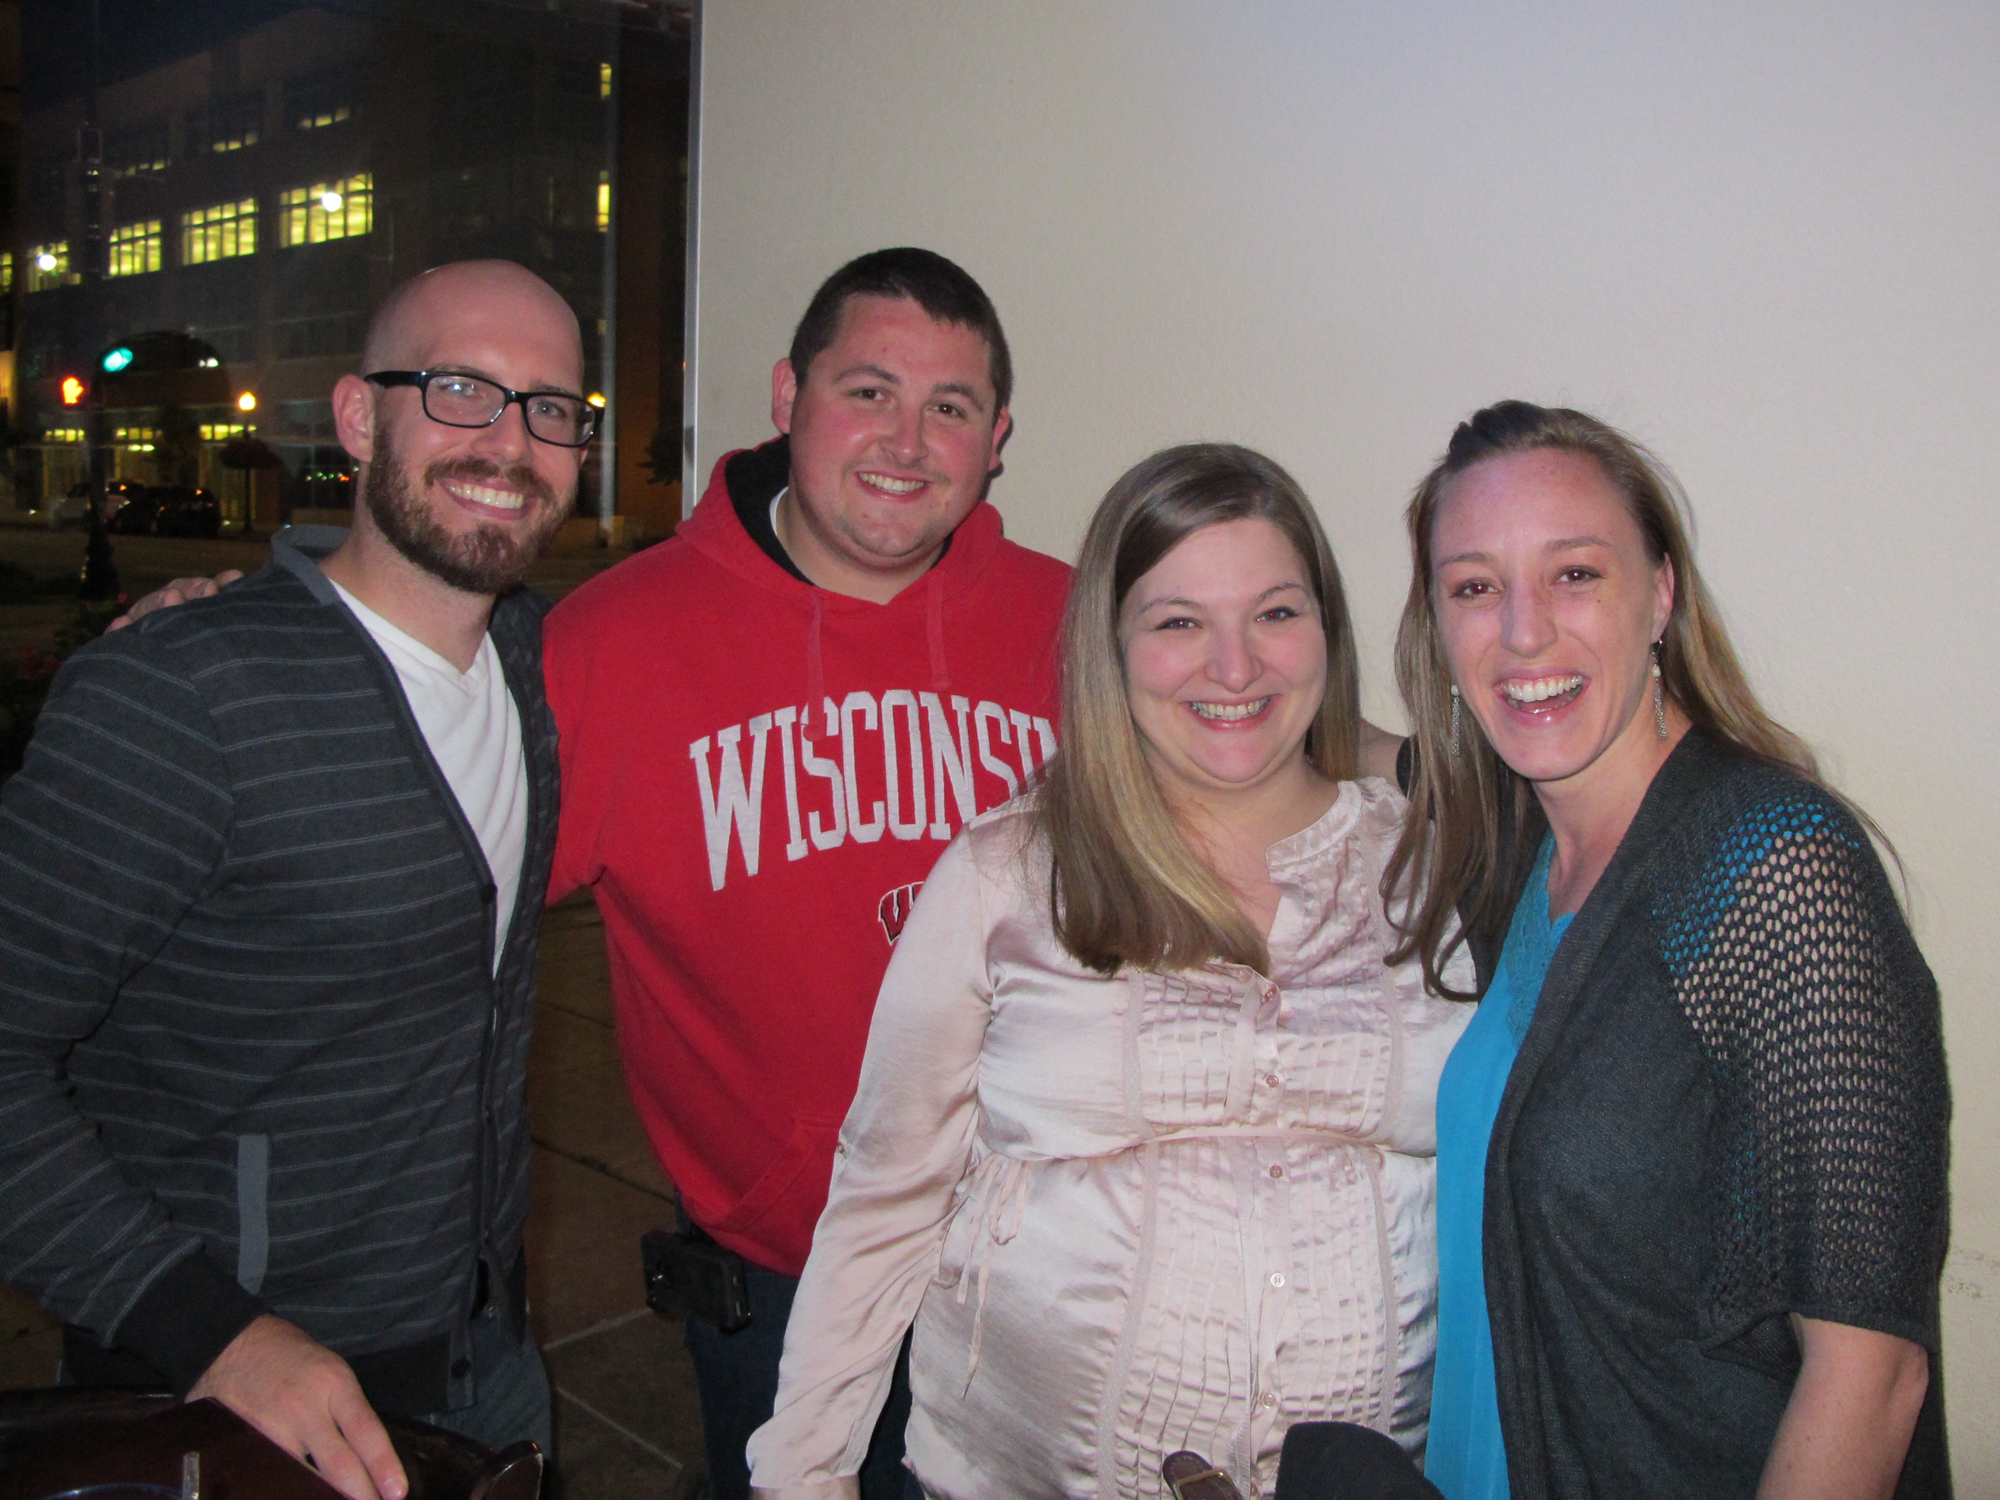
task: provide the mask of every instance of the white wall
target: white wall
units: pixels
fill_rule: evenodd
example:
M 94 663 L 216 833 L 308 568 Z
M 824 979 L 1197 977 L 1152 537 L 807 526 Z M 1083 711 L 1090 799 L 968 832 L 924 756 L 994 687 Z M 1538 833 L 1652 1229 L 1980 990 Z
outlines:
M 884 0 L 705 0 L 701 39 L 697 464 L 768 434 L 768 372 L 816 282 L 852 253 L 922 243 L 960 260 L 996 298 L 1018 363 L 1017 429 L 995 492 L 1015 538 L 1068 557 L 1093 503 L 1126 465 L 1168 441 L 1222 437 L 1261 446 L 1292 468 L 1321 507 L 1351 587 L 1372 714 L 1397 722 L 1387 652 L 1407 575 L 1399 508 L 1460 417 L 1502 395 L 1578 404 L 1627 427 L 1668 458 L 1693 496 L 1705 568 L 1769 706 L 1821 748 L 1837 781 L 1878 816 L 1909 864 L 1918 932 L 1944 989 L 1957 1096 L 1954 1247 L 1947 1278 L 1946 1353 L 1960 1494 L 2000 1494 L 2000 1090 L 1987 1083 L 2000 1043 L 1992 992 L 2000 770 L 2000 505 L 1994 461 L 2000 427 L 2000 8 L 1977 2 L 1444 0 L 1222 5 L 1210 0 L 1019 0 L 983 5 Z

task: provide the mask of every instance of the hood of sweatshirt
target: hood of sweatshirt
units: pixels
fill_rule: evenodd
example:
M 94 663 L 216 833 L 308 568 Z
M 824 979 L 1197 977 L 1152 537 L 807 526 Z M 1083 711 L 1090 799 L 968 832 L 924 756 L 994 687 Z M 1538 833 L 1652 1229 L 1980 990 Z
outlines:
M 877 627 L 884 635 L 903 639 L 919 614 L 930 654 L 930 689 L 942 692 L 952 686 L 943 627 L 944 608 L 976 587 L 1003 540 L 1004 530 L 998 510 L 984 498 L 965 516 L 936 565 L 884 605 L 826 590 L 794 576 L 770 557 L 745 530 L 736 512 L 736 500 L 767 506 L 790 481 L 789 439 L 781 437 L 755 448 L 732 451 L 717 462 L 700 503 L 674 535 L 748 583 L 777 597 L 806 616 L 806 668 L 809 703 L 824 697 L 822 645 L 823 623 L 828 615 L 846 616 L 852 625 Z

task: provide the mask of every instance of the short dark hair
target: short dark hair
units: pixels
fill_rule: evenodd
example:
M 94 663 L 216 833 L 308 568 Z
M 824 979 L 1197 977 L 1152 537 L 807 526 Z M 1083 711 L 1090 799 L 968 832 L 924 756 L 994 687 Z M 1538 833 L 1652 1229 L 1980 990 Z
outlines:
M 980 335 L 988 347 L 990 376 L 995 392 L 997 410 L 1009 407 L 1012 385 L 1011 361 L 1006 340 L 993 304 L 976 281 L 957 264 L 934 252 L 910 246 L 877 250 L 853 259 L 830 276 L 817 290 L 796 329 L 788 357 L 796 380 L 803 385 L 813 359 L 836 340 L 847 302 L 858 295 L 913 299 L 934 321 L 965 327 Z

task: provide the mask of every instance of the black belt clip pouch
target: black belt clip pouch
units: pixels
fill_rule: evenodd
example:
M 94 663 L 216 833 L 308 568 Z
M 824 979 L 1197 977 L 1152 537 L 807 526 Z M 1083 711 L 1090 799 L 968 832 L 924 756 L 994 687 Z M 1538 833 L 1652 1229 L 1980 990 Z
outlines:
M 648 1307 L 674 1317 L 703 1319 L 729 1334 L 748 1326 L 751 1318 L 743 1258 L 714 1241 L 696 1226 L 677 1231 L 655 1230 L 643 1234 L 640 1243 Z

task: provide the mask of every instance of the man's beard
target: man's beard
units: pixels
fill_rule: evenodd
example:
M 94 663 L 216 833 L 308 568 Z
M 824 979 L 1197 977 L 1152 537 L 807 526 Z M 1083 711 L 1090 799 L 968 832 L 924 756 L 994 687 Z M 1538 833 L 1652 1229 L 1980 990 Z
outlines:
M 420 476 L 422 491 L 415 491 L 388 432 L 378 427 L 363 499 L 378 528 L 406 559 L 455 589 L 491 597 L 518 585 L 572 508 L 575 490 L 558 502 L 546 481 L 529 464 L 502 466 L 468 455 L 434 461 Z M 452 535 L 432 514 L 423 495 L 447 479 L 473 483 L 501 482 L 517 488 L 539 515 L 519 536 L 498 524 L 482 523 L 466 534 Z

